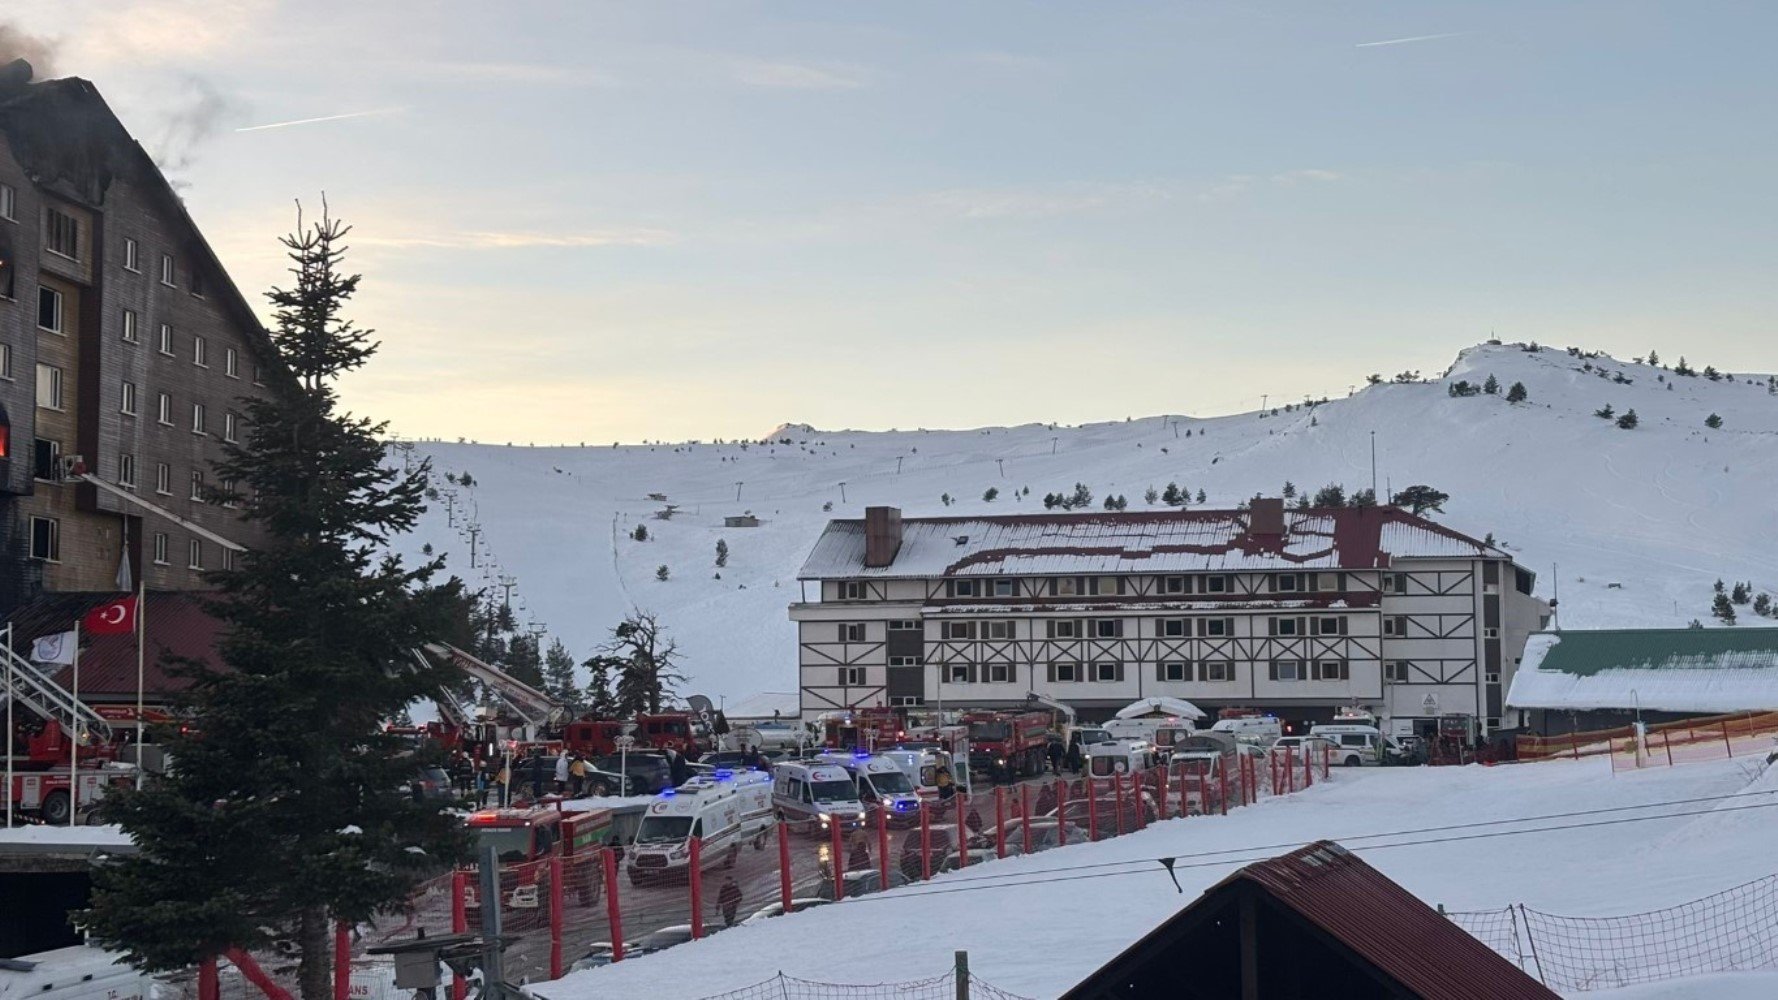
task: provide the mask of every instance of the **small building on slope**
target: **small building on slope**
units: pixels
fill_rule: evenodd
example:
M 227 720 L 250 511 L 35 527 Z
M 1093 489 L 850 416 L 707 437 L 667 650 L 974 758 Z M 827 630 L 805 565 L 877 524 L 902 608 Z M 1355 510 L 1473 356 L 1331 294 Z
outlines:
M 1567 630 L 1535 633 L 1528 640 L 1520 666 L 1511 683 L 1507 700 L 1509 707 L 1529 712 L 1529 729 L 1544 735 L 1624 726 L 1639 717 L 1648 724 L 1718 714 L 1778 710 L 1778 628 L 1686 628 L 1676 629 Z
M 1113 998 L 1238 998 L 1242 1000 L 1319 1000 L 1336 997 L 1415 998 L 1422 1000 L 1546 1000 L 1558 995 L 1335 842 L 1321 841 L 1277 858 L 1248 865 L 1222 881 L 1062 996 L 1064 1000 L 1109 1000 Z

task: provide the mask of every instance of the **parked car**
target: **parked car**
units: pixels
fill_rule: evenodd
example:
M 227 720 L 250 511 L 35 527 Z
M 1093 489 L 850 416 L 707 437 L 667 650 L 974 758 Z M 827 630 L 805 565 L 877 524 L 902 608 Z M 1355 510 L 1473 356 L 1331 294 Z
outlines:
M 855 871 L 846 873 L 844 885 L 845 898 L 851 898 L 883 891 L 881 873 L 874 867 L 867 870 Z M 815 895 L 824 902 L 832 902 L 834 889 L 831 875 L 823 880 Z M 892 866 L 889 873 L 890 877 L 889 888 L 895 888 L 908 884 L 908 878 L 896 867 Z
M 642 782 L 631 777 L 618 774 L 615 770 L 605 770 L 590 765 L 583 779 L 582 794 L 587 797 L 605 797 L 615 795 L 626 796 L 643 794 Z
M 1273 743 L 1270 749 L 1271 753 L 1277 756 L 1285 756 L 1288 749 L 1290 757 L 1300 760 L 1306 751 L 1316 760 L 1320 760 L 1324 752 L 1329 754 L 1329 759 L 1337 759 L 1337 744 L 1325 737 L 1295 735 L 1281 737 Z
M 416 801 L 447 801 L 456 799 L 457 795 L 447 771 L 440 767 L 425 767 L 419 769 L 403 788 Z
M 999 859 L 997 849 L 993 845 L 969 848 L 967 854 L 967 866 L 963 866 L 959 853 L 954 851 L 948 854 L 938 868 L 937 873 L 955 871 L 962 867 L 972 868 L 985 863 Z M 1007 858 L 1023 854 L 1021 847 L 1009 841 L 1006 853 Z
M 660 951 L 692 940 L 692 929 L 688 923 L 661 928 L 625 945 L 625 957 L 628 958 Z M 580 971 L 612 964 L 614 950 L 611 942 L 602 941 L 591 944 L 587 953 L 571 965 L 570 971 Z M 720 923 L 714 924 L 706 923 L 705 937 L 722 929 Z
M 1064 839 L 1062 825 L 1054 815 L 1034 817 L 1030 820 L 1031 836 L 1030 851 L 1034 853 L 1062 846 Z M 1015 818 L 1006 825 L 1006 840 L 1010 855 L 1016 846 L 1019 853 L 1025 853 L 1025 820 Z M 1086 843 L 1090 839 L 1086 828 L 1070 822 L 1065 829 L 1065 840 L 1067 844 Z
M 775 902 L 759 909 L 741 921 L 742 925 L 755 924 L 774 917 L 781 916 L 785 912 L 782 902 Z M 831 904 L 832 900 L 820 898 L 793 898 L 791 904 L 791 912 L 800 912 L 807 909 Z
M 613 773 L 626 773 L 634 785 L 634 794 L 653 794 L 672 786 L 671 768 L 665 756 L 657 753 L 631 752 L 626 755 L 614 754 L 598 758 L 595 763 L 597 770 Z

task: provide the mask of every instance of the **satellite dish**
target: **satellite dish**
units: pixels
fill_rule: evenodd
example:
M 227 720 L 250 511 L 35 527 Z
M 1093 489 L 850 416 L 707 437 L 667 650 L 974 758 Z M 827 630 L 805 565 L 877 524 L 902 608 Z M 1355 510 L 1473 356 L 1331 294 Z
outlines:
M 695 694 L 687 697 L 687 705 L 693 713 L 702 715 L 711 712 L 714 706 L 709 698 L 702 695 Z

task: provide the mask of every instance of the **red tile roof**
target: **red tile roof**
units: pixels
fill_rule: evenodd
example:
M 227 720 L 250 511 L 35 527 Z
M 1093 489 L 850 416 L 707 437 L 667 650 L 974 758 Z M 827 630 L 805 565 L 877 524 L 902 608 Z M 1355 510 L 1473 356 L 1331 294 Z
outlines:
M 185 592 L 148 592 L 144 608 L 145 629 L 143 684 L 148 701 L 160 701 L 187 688 L 190 682 L 169 672 L 170 660 L 190 659 L 218 667 L 216 645 L 224 625 L 202 607 L 207 595 Z M 80 699 L 92 703 L 135 700 L 137 686 L 136 635 L 82 635 L 80 662 Z M 75 622 L 92 608 L 129 595 L 121 593 L 66 593 L 45 595 L 16 610 L 11 619 L 15 629 L 14 649 L 28 656 L 31 642 L 40 636 L 73 629 Z M 72 687 L 72 668 L 60 667 L 53 679 L 64 688 Z

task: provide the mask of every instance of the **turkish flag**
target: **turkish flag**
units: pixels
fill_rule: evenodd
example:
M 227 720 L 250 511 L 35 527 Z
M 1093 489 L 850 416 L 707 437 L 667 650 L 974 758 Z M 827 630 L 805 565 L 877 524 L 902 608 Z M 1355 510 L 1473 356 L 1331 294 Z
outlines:
M 137 597 L 131 596 L 99 606 L 86 614 L 82 620 L 82 628 L 90 634 L 98 635 L 134 633 L 136 627 Z

